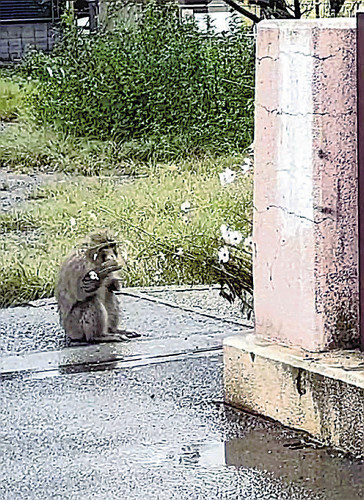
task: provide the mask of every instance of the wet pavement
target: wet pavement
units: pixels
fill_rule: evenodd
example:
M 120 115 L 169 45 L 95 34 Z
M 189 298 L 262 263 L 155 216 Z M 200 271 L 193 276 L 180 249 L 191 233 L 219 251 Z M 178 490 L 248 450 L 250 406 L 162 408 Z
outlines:
M 216 291 L 199 289 L 192 291 L 157 291 L 146 294 L 140 291 L 129 291 L 122 299 L 124 311 L 124 326 L 143 333 L 142 339 L 128 343 L 68 346 L 59 325 L 54 301 L 39 302 L 30 307 L 0 310 L 0 499 L 137 499 L 143 500 L 186 499 L 332 499 L 353 500 L 364 497 L 364 464 L 321 447 L 306 436 L 259 417 L 223 405 L 222 359 L 221 340 L 247 327 L 216 298 Z

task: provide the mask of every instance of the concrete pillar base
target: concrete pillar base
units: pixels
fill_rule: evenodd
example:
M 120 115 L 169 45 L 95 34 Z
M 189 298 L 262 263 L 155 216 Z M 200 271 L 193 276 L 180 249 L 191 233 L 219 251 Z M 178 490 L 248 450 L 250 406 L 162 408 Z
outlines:
M 232 405 L 250 410 L 272 418 L 290 427 L 308 432 L 325 444 L 358 456 L 364 456 L 364 355 L 356 350 L 335 351 L 324 353 L 311 353 L 269 343 L 256 338 L 254 331 L 250 330 L 239 335 L 227 338 L 224 342 L 224 360 L 225 400 Z

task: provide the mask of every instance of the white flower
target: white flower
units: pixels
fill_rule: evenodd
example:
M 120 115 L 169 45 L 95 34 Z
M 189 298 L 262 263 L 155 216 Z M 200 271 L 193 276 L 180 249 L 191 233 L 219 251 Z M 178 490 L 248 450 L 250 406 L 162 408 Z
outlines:
M 227 247 L 225 246 L 223 247 L 221 247 L 218 252 L 219 263 L 227 263 L 229 260 L 229 251 Z
M 228 234 L 229 233 L 228 228 L 228 226 L 224 224 L 223 223 L 220 227 L 220 230 L 223 238 L 225 239 L 225 238 Z
M 49 67 L 46 68 L 46 69 L 50 77 L 53 77 L 53 72 L 51 68 Z
M 89 211 L 88 214 L 90 219 L 94 221 L 98 220 L 97 219 L 97 217 L 95 213 L 91 211 Z
M 229 226 L 223 224 L 220 228 L 221 234 L 223 239 L 226 244 L 230 244 L 230 233 Z
M 253 166 L 252 160 L 249 158 L 245 158 L 244 163 L 245 164 L 241 165 L 241 168 L 243 172 L 243 174 L 247 174 L 248 172 L 252 170 Z
M 182 256 L 184 252 L 183 253 L 183 249 L 182 247 L 178 247 L 176 250 L 175 254 L 178 256 Z
M 244 248 L 247 252 L 252 253 L 253 249 L 253 241 L 252 237 L 248 237 L 246 238 L 245 239 L 243 245 Z
M 69 221 L 71 228 L 72 230 L 76 225 L 76 219 L 73 217 L 71 217 Z
M 224 172 L 219 173 L 220 182 L 222 186 L 224 186 L 233 182 L 235 182 L 234 181 L 236 177 L 236 172 L 230 169 L 231 168 L 226 168 Z
M 242 233 L 241 233 L 238 231 L 232 231 L 230 232 L 229 233 L 229 244 L 235 246 L 240 244 L 243 239 Z
M 182 203 L 180 208 L 182 212 L 188 212 L 190 210 L 191 206 L 191 205 L 189 201 L 184 201 L 186 202 Z
M 185 224 L 189 224 L 190 223 L 190 219 L 188 215 L 187 214 L 183 214 L 182 216 L 182 220 Z
M 243 239 L 243 234 L 239 231 L 234 231 L 229 229 L 229 226 L 227 226 L 223 224 L 220 228 L 221 233 L 224 241 L 227 245 L 230 245 L 235 246 L 240 244 Z
M 252 160 L 248 157 L 247 156 L 244 160 L 244 162 L 242 166 L 241 164 L 241 169 L 243 173 L 243 174 L 247 174 L 248 172 L 252 170 L 253 166 L 253 164 Z

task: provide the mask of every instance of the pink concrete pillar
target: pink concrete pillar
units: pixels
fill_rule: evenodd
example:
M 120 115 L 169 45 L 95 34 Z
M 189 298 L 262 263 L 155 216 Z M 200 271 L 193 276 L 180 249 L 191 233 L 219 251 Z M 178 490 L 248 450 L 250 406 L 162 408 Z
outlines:
M 288 21 L 265 21 L 258 24 L 256 94 L 254 220 L 254 291 L 257 335 L 285 344 L 299 346 L 309 350 L 322 350 L 338 347 L 347 348 L 357 346 L 359 341 L 358 321 L 357 180 L 356 140 L 356 70 L 355 19 L 332 19 Z

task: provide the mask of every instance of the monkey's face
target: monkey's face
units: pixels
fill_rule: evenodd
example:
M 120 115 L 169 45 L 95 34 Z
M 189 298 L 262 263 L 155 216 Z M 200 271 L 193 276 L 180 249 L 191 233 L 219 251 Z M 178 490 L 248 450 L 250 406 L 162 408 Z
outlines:
M 106 246 L 101 248 L 94 252 L 92 259 L 95 263 L 96 264 L 101 265 L 110 262 L 115 262 L 117 259 L 117 252 L 116 245 L 109 245 L 111 246 Z

